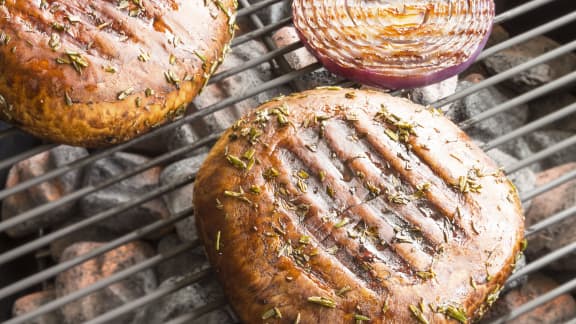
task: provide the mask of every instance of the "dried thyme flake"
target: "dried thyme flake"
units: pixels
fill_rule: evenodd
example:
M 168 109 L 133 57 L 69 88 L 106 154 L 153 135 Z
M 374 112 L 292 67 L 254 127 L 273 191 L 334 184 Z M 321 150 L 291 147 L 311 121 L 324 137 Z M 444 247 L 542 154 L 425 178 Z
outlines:
M 225 156 L 228 162 L 236 168 L 242 170 L 248 169 L 246 163 L 239 158 L 233 155 L 229 155 L 231 154 Z
M 463 324 L 467 324 L 468 323 L 468 319 L 465 310 L 461 307 L 457 307 L 453 305 L 446 305 L 448 306 L 444 306 L 438 307 L 437 312 L 442 313 L 447 316 L 454 319 Z
M 146 98 L 147 97 L 149 97 L 154 95 L 155 93 L 155 91 L 154 90 L 150 88 L 146 88 L 145 91 Z
M 53 51 L 55 51 L 60 48 L 61 44 L 60 37 L 57 33 L 51 33 L 50 40 L 49 38 L 48 44 Z
M 169 57 L 169 63 L 170 65 L 174 65 L 176 62 L 176 56 L 175 56 L 172 54 L 170 54 Z
M 274 168 L 275 167 L 270 167 L 264 171 L 263 176 L 266 180 L 270 180 L 279 176 L 280 175 L 279 171 Z
M 410 202 L 410 199 L 402 194 L 403 193 L 396 193 L 388 196 L 388 201 L 395 204 L 404 205 Z
M 373 184 L 369 181 L 365 183 L 366 190 L 367 188 L 371 194 L 375 196 L 377 196 L 380 194 L 381 190 L 381 189 Z
M 425 324 L 429 324 L 429 322 L 424 316 L 422 312 L 417 306 L 413 305 L 409 305 L 409 308 L 412 313 L 414 316 L 420 323 Z
M 220 251 L 220 249 L 221 231 L 219 230 L 216 235 L 215 249 L 216 251 Z
M 130 87 L 118 93 L 117 98 L 119 100 L 123 100 L 125 99 L 134 92 L 134 88 L 132 87 Z
M 431 185 L 431 183 L 429 182 L 425 182 L 427 183 L 420 184 L 416 186 L 416 190 L 413 196 L 417 199 L 424 197 L 426 192 L 430 191 Z
M 356 324 L 357 323 L 365 321 L 369 321 L 372 320 L 368 317 L 364 315 L 358 314 L 354 314 L 354 319 L 356 320 Z
M 335 196 L 335 191 L 333 187 L 329 186 L 327 186 L 326 189 L 326 193 L 327 193 L 329 197 L 334 198 Z
M 349 92 L 345 93 L 345 98 L 350 99 L 352 99 L 356 97 L 356 94 L 353 92 Z
M 216 198 L 216 208 L 220 210 L 221 210 L 225 207 L 224 206 L 218 198 Z
M 335 308 L 336 306 L 336 302 L 330 298 L 318 296 L 307 297 L 308 302 L 316 304 L 329 308 Z
M 498 286 L 487 296 L 486 301 L 487 305 L 488 303 L 488 307 L 492 306 L 492 304 L 494 304 L 499 297 L 500 292 L 502 287 Z
M 521 242 L 520 251 L 522 252 L 526 250 L 528 246 L 528 242 L 527 239 L 523 239 Z
M 252 185 L 250 188 L 250 191 L 255 194 L 259 194 L 261 193 L 261 189 L 260 187 L 256 185 Z
M 471 275 L 470 279 L 470 283 L 471 287 L 475 290 L 477 290 L 477 285 L 474 278 Z
M 336 293 L 337 296 L 343 296 L 347 293 L 351 291 L 353 289 L 349 286 L 347 285 L 339 289 Z
M 225 196 L 238 199 L 247 203 L 251 205 L 252 203 L 245 195 L 245 193 L 241 187 L 240 186 L 240 191 L 238 192 L 227 190 L 224 191 L 224 196 Z
M 298 312 L 296 318 L 293 323 L 294 324 L 300 324 L 301 316 L 300 312 Z
M 73 104 L 73 102 L 69 94 L 67 93 L 69 92 L 65 92 L 64 96 L 65 102 L 67 106 L 72 106 Z
M 416 275 L 420 278 L 424 280 L 429 280 L 435 278 L 436 276 L 435 272 L 431 269 L 428 271 L 420 271 L 416 272 Z
M 275 317 L 273 318 L 277 318 L 281 319 L 282 317 L 282 315 L 280 311 L 277 307 L 273 307 L 275 308 L 272 308 L 263 313 L 261 318 L 264 320 L 265 320 Z
M 390 129 L 386 128 L 384 131 L 387 136 L 394 141 L 399 141 L 399 137 L 398 134 Z
M 335 224 L 334 225 L 335 228 L 339 228 L 343 227 L 348 224 L 350 223 L 350 219 L 346 217 L 342 219 L 342 220 Z
M 298 189 L 303 193 L 306 193 L 308 188 L 308 187 L 305 181 L 301 179 L 298 179 L 297 184 Z
M 176 86 L 179 86 L 179 84 L 181 81 L 179 78 L 173 71 L 169 70 L 164 72 L 164 75 L 167 82 Z
M 150 54 L 147 52 L 141 49 L 140 48 L 140 53 L 137 58 L 138 58 L 139 61 L 144 62 L 148 62 L 151 58 Z
M 326 171 L 322 170 L 319 173 L 319 178 L 322 183 L 326 178 Z
M 112 66 L 107 66 L 103 67 L 104 71 L 108 73 L 116 73 L 117 71 L 116 67 Z
M 256 151 L 254 151 L 256 150 L 252 148 L 248 150 L 243 154 L 243 156 L 242 157 L 248 160 L 252 159 L 253 158 Z
M 298 177 L 305 180 L 309 178 L 309 174 L 305 171 L 301 169 L 301 170 L 298 171 L 297 174 Z

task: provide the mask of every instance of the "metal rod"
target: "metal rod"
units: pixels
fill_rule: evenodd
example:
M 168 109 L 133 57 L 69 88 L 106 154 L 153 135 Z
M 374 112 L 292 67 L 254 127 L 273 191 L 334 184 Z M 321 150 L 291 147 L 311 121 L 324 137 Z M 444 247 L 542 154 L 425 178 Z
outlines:
M 528 302 L 516 308 L 511 310 L 508 314 L 495 320 L 492 324 L 497 324 L 504 323 L 518 317 L 523 314 L 554 299 L 575 289 L 576 287 L 576 278 L 575 278 L 552 290 L 544 294 L 539 296 Z
M 525 236 L 528 237 L 532 236 L 539 232 L 572 216 L 576 215 L 576 205 L 561 211 L 533 225 L 526 229 Z
M 576 169 L 575 169 L 545 184 L 531 190 L 523 194 L 522 200 L 525 201 L 532 199 L 532 198 L 550 190 L 571 180 L 576 178 Z
M 254 59 L 248 61 L 234 68 L 229 69 L 215 75 L 210 79 L 209 84 L 218 82 L 224 79 L 251 68 L 273 59 L 277 56 L 282 55 L 302 47 L 302 43 L 299 41 L 295 43 L 281 48 L 270 51 L 266 54 L 258 57 Z
M 87 227 L 91 225 L 104 220 L 156 198 L 183 185 L 193 182 L 195 175 L 191 176 L 170 184 L 164 185 L 146 193 L 140 197 L 124 203 L 97 214 L 93 216 L 53 232 L 17 247 L 0 255 L 0 265 L 12 260 L 20 256 L 33 251 L 71 233 Z M 6 287 L 0 290 L 0 299 L 4 298 L 6 291 Z
M 514 139 L 525 135 L 543 127 L 554 122 L 566 117 L 576 112 L 576 102 L 563 108 L 527 124 L 512 131 L 489 142 L 483 145 L 481 145 L 481 149 L 487 151 L 492 149 L 509 141 Z
M 508 279 L 508 281 L 512 281 L 534 272 L 565 256 L 572 252 L 576 250 L 576 241 L 571 243 L 549 253 L 532 262 L 528 263 L 525 267 L 521 268 L 511 275 Z
M 450 103 L 463 98 L 480 90 L 503 81 L 521 72 L 560 56 L 567 54 L 576 49 L 576 39 L 566 44 L 530 60 L 484 80 L 452 95 L 446 97 L 432 104 L 435 107 L 442 107 Z
M 35 207 L 7 220 L 0 222 L 0 233 L 5 231 L 10 228 L 24 222 L 30 221 L 40 216 L 46 212 L 63 205 L 77 200 L 91 193 L 96 192 L 121 181 L 134 176 L 148 169 L 172 160 L 180 156 L 193 151 L 217 139 L 220 134 L 216 134 L 206 137 L 198 141 L 182 147 L 155 158 L 128 171 L 117 175 L 97 185 L 84 187 L 66 195 L 57 200 L 51 201 L 42 205 Z
M 119 307 L 105 313 L 95 318 L 84 323 L 85 324 L 106 324 L 120 316 L 131 312 L 143 306 L 153 302 L 167 295 L 175 292 L 191 284 L 199 281 L 212 275 L 211 269 L 206 269 L 187 275 L 185 278 L 180 280 L 169 286 L 160 288 L 149 294 L 126 303 Z
M 574 135 L 556 144 L 534 154 L 529 157 L 514 164 L 510 165 L 504 169 L 505 173 L 509 174 L 517 171 L 527 166 L 550 156 L 571 146 L 576 144 L 576 135 Z
M 60 263 L 35 274 L 20 280 L 2 288 L 0 294 L 0 301 L 4 298 L 55 276 L 62 272 L 99 255 L 125 244 L 131 241 L 139 239 L 157 230 L 171 225 L 184 219 L 192 214 L 192 210 L 188 209 L 179 213 L 172 218 L 155 222 L 136 231 L 131 232 L 99 247 L 87 253 L 70 260 Z M 200 245 L 199 241 L 194 243 Z
M 92 293 L 102 289 L 112 284 L 127 278 L 132 275 L 139 272 L 150 268 L 158 264 L 190 249 L 194 247 L 194 243 L 185 243 L 178 247 L 166 253 L 157 255 L 105 278 L 89 286 L 80 289 L 41 306 L 33 311 L 12 319 L 3 324 L 13 324 L 24 323 L 43 314 L 53 311 L 71 302 L 79 299 Z
M 263 0 L 253 4 L 252 4 L 248 7 L 243 8 L 238 10 L 237 15 L 239 17 L 240 17 L 252 14 L 262 9 L 278 2 L 285 1 L 283 0 Z
M 501 14 L 496 16 L 493 23 L 498 24 L 510 20 L 523 14 L 527 12 L 535 9 L 547 4 L 548 4 L 553 2 L 557 0 L 534 0 L 521 5 L 507 11 Z
M 180 316 L 166 323 L 167 324 L 187 324 L 203 315 L 218 309 L 226 305 L 226 301 L 222 297 L 222 299 L 200 307 L 195 309 L 190 313 Z
M 51 149 L 57 146 L 56 144 L 47 144 L 43 145 L 37 146 L 27 151 L 18 154 L 4 160 L 0 161 L 0 170 L 5 169 L 21 161 L 38 154 L 42 153 Z
M 244 34 L 237 37 L 232 40 L 231 45 L 233 47 L 237 46 L 251 40 L 255 39 L 279 28 L 288 25 L 292 22 L 292 17 L 287 17 L 282 19 L 277 22 L 267 25 L 263 27 Z
M 462 129 L 466 129 L 479 122 L 509 110 L 521 104 L 528 102 L 533 99 L 540 97 L 560 88 L 568 85 L 576 81 L 576 70 L 559 78 L 514 98 L 498 105 L 490 109 L 480 113 L 459 124 Z
M 552 21 L 539 26 L 519 35 L 497 44 L 485 50 L 477 57 L 476 61 L 480 61 L 500 51 L 531 39 L 537 36 L 541 35 L 558 28 L 563 26 L 575 20 L 576 20 L 576 12 L 573 12 L 558 18 Z

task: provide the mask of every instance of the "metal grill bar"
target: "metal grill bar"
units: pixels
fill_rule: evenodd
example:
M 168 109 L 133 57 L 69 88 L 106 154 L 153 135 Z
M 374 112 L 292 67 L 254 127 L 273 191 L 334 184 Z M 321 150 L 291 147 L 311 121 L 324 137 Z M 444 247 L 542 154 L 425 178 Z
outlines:
M 113 177 L 95 186 L 88 186 L 66 195 L 59 199 L 31 209 L 1 223 L 0 224 L 0 232 L 4 231 L 20 223 L 29 221 L 40 216 L 44 213 L 55 208 L 62 206 L 67 203 L 72 202 L 90 194 L 138 174 L 150 168 L 173 160 L 176 158 L 200 148 L 216 140 L 220 134 L 214 134 L 196 142 L 167 153 L 151 160 L 126 172 Z M 0 264 L 4 263 L 0 254 Z
M 485 50 L 478 56 L 477 61 L 481 61 L 487 57 L 507 48 L 514 46 L 540 35 L 541 35 L 565 25 L 575 20 L 576 20 L 576 11 L 549 22 L 531 30 L 495 45 Z
M 47 151 L 57 146 L 56 144 L 48 144 L 44 145 L 38 146 L 29 150 L 6 159 L 0 161 L 0 170 L 2 170 L 12 166 L 14 164 L 21 161 L 43 152 Z
M 487 151 L 516 138 L 520 137 L 543 127 L 554 122 L 559 120 L 576 112 L 576 102 L 553 113 L 547 115 L 541 118 L 515 130 L 503 136 L 497 138 L 481 146 L 482 149 Z
M 497 324 L 504 323 L 517 317 L 543 304 L 556 298 L 561 295 L 568 293 L 576 288 L 576 278 L 540 296 L 524 304 L 517 308 L 512 310 L 508 315 L 504 316 L 493 322 Z
M 171 286 L 158 289 L 150 294 L 134 300 L 96 318 L 85 323 L 86 324 L 105 324 L 118 317 L 131 312 L 154 301 L 179 290 L 196 282 L 208 277 L 213 274 L 209 268 L 190 275 Z
M 568 148 L 576 144 L 576 135 L 574 135 L 556 144 L 536 153 L 529 157 L 525 159 L 514 164 L 504 168 L 505 172 L 508 174 L 515 172 L 523 168 L 541 160 L 550 156 L 558 152 Z
M 551 216 L 540 222 L 529 227 L 526 231 L 525 236 L 529 237 L 535 234 L 540 231 L 545 229 L 566 219 L 576 214 L 576 206 L 572 206 L 572 207 L 564 210 L 556 214 Z
M 167 324 L 185 324 L 205 314 L 215 310 L 226 305 L 226 301 L 223 299 L 216 302 L 200 307 L 196 309 L 191 313 L 183 315 L 166 323 Z
M 33 251 L 73 232 L 87 227 L 96 223 L 107 219 L 129 209 L 142 204 L 191 182 L 195 179 L 191 177 L 177 182 L 160 187 L 145 194 L 140 198 L 135 199 L 122 204 L 97 214 L 91 217 L 71 225 L 50 233 L 35 240 L 22 245 L 1 255 L 0 254 L 1 264 L 13 259 L 19 256 Z M 0 299 L 7 297 L 18 290 L 15 283 L 0 290 Z M 31 278 L 27 278 L 22 281 L 20 289 L 28 287 L 32 285 L 27 281 Z
M 506 12 L 496 16 L 493 23 L 498 24 L 510 20 L 526 13 L 550 3 L 557 1 L 555 0 L 534 0 L 536 1 L 531 1 L 509 10 Z
M 513 274 L 509 277 L 508 281 L 512 281 L 534 272 L 565 256 L 574 251 L 576 251 L 576 241 L 575 241 L 544 256 L 528 264 L 524 267 L 520 269 Z
M 576 71 L 574 71 L 548 83 L 523 94 L 496 106 L 490 109 L 478 114 L 459 124 L 460 128 L 466 129 L 477 123 L 509 110 L 517 106 L 525 103 L 531 100 L 542 96 L 572 83 L 576 81 Z
M 39 283 L 50 278 L 54 277 L 58 274 L 86 261 L 97 256 L 105 253 L 129 242 L 135 240 L 142 238 L 149 234 L 173 224 L 187 217 L 192 215 L 192 210 L 188 209 L 176 215 L 170 219 L 158 221 L 154 223 L 144 227 L 137 232 L 132 232 L 110 242 L 97 248 L 92 251 L 65 262 L 63 262 L 37 273 L 2 289 L 2 291 L 6 290 L 1 299 L 13 293 Z
M 459 92 L 433 103 L 432 106 L 438 107 L 442 107 L 457 100 L 464 98 L 487 87 L 497 84 L 519 73 L 558 57 L 570 53 L 576 49 L 576 40 L 573 41 L 526 62 L 516 66 L 497 75 L 495 75 L 469 87 Z
M 548 183 L 541 186 L 530 191 L 525 193 L 523 199 L 529 200 L 560 185 L 565 183 L 575 178 L 576 178 L 576 170 L 567 173 Z
M 46 313 L 53 311 L 73 301 L 81 298 L 106 287 L 112 284 L 127 278 L 136 273 L 146 270 L 180 254 L 191 249 L 200 246 L 199 242 L 188 242 L 164 254 L 157 255 L 130 267 L 114 274 L 91 285 L 83 288 L 53 301 L 43 305 L 34 311 L 25 314 L 19 317 L 10 320 L 4 323 L 7 324 L 15 324 L 22 323 Z

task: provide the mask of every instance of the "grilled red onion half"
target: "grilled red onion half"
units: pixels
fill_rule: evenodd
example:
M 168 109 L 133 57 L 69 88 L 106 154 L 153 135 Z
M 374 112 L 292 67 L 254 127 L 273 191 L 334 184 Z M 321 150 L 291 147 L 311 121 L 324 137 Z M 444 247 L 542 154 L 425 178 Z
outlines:
M 303 42 L 328 70 L 358 82 L 369 85 L 396 89 L 419 87 L 444 80 L 465 70 L 474 60 L 485 45 L 491 30 L 495 12 L 493 0 L 293 0 L 293 20 Z

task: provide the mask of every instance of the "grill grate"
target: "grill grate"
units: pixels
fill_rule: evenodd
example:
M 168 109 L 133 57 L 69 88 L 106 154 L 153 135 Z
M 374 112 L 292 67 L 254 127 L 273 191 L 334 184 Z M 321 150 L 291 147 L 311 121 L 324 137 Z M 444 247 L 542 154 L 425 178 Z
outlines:
M 266 91 L 288 84 L 295 90 L 299 90 L 291 83 L 296 79 L 319 69 L 321 64 L 316 63 L 299 70 L 292 70 L 282 55 L 302 47 L 301 42 L 280 48 L 275 48 L 269 34 L 291 23 L 290 17 L 265 26 L 255 13 L 283 0 L 265 0 L 251 4 L 246 0 L 239 0 L 241 7 L 237 16 L 248 18 L 254 29 L 233 39 L 232 48 L 255 39 L 263 41 L 269 50 L 266 54 L 215 75 L 209 83 L 217 82 L 268 62 L 277 67 L 278 76 L 269 81 L 248 89 L 209 106 L 197 110 L 181 119 L 128 142 L 97 152 L 36 177 L 0 191 L 0 200 L 67 173 L 89 165 L 100 159 L 125 150 L 154 137 L 195 121 Z M 59 199 L 26 211 L 15 217 L 0 222 L 0 233 L 14 226 L 38 217 L 44 213 L 136 175 L 153 167 L 176 161 L 208 147 L 217 139 L 219 134 L 213 134 L 190 144 L 152 158 L 148 162 L 109 179 L 97 185 L 86 186 Z M 192 215 L 192 210 L 187 209 L 167 219 L 156 222 L 117 238 L 82 256 L 39 270 L 35 274 L 0 287 L 0 302 L 29 288 L 50 280 L 61 272 L 131 241 L 145 237 L 149 234 L 170 226 Z M 41 235 L 0 255 L 0 267 L 31 253 L 39 253 L 52 242 L 71 233 L 101 222 L 129 209 L 161 196 L 194 181 L 193 175 L 177 182 L 157 187 L 138 198 L 119 205 L 61 229 Z M 83 289 L 49 302 L 31 312 L 16 318 L 8 319 L 5 323 L 23 323 L 40 315 L 54 310 L 66 304 L 190 250 L 200 245 L 199 240 L 183 244 L 167 253 L 156 255 Z M 506 80 L 523 71 L 576 50 L 576 39 L 520 65 L 484 80 L 432 104 L 437 107 L 441 107 Z M 524 93 L 464 121 L 459 125 L 465 130 L 478 123 L 542 96 L 575 84 L 576 80 L 576 70 L 555 80 Z M 89 322 L 94 323 L 106 323 L 138 308 L 148 304 L 211 275 L 210 269 L 200 271 L 170 287 L 160 288 L 149 294 L 129 302 Z M 535 37 L 558 29 L 576 21 L 576 10 L 511 38 L 485 50 L 477 60 L 482 60 L 502 50 L 527 41 Z M 564 118 L 576 112 L 576 102 L 482 145 L 483 150 L 490 150 Z M 528 302 L 495 321 L 501 323 L 519 316 L 564 293 L 573 291 L 576 287 L 576 273 L 573 279 Z M 506 174 L 514 173 L 554 154 L 576 145 L 576 134 L 518 162 L 504 167 Z M 576 241 L 531 262 L 512 276 L 511 280 L 533 273 L 576 250 Z M 496 23 L 503 23 L 525 15 L 534 15 L 536 10 L 555 1 L 551 0 L 533 0 L 496 16 Z M 526 229 L 528 241 L 535 234 L 551 226 L 576 215 L 576 205 L 567 208 Z M 576 170 L 567 173 L 550 182 L 523 193 L 522 202 L 527 201 L 576 178 Z M 18 162 L 56 147 L 52 144 L 44 144 L 0 161 L 0 169 L 6 169 Z M 195 318 L 226 305 L 225 300 L 217 300 L 171 321 L 171 324 L 188 322 Z M 0 140 L 13 136 L 18 132 L 15 128 L 0 131 Z

